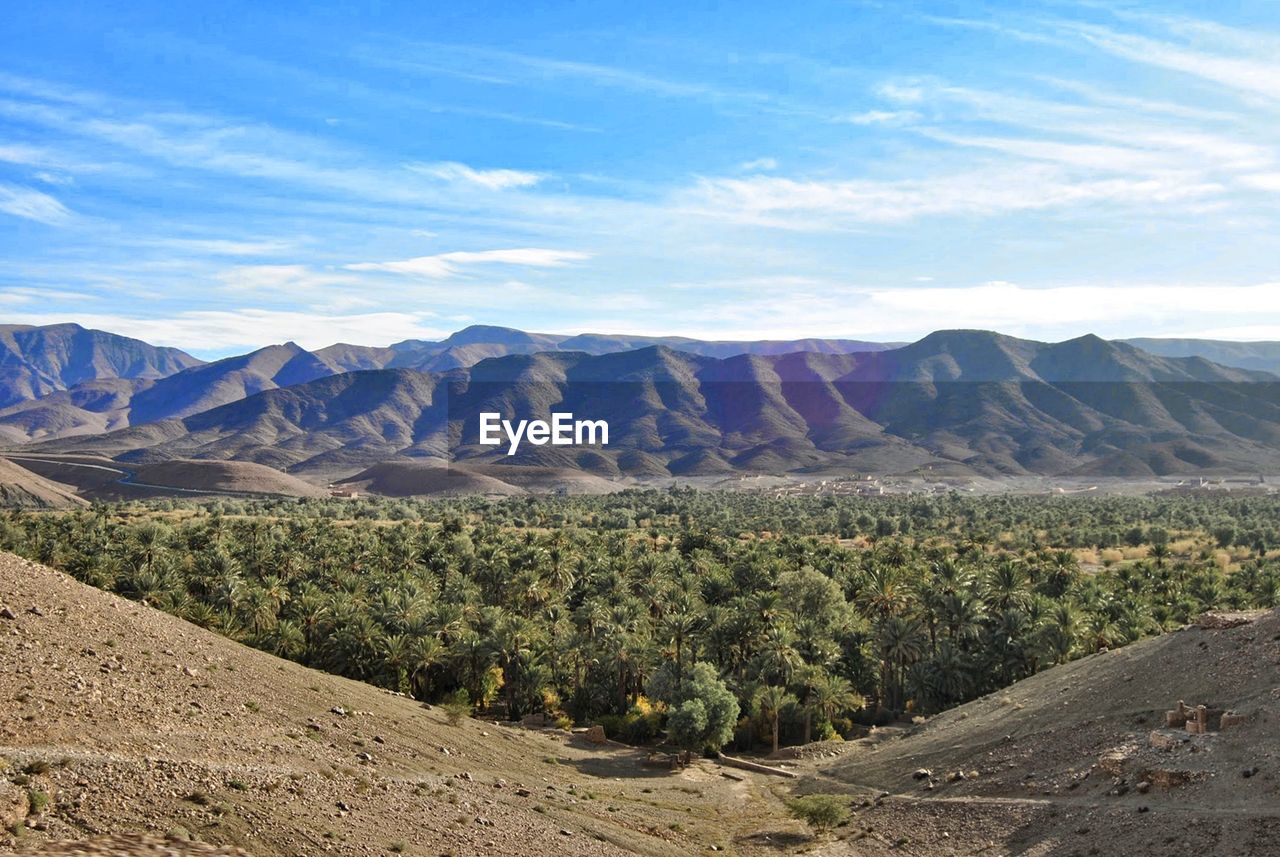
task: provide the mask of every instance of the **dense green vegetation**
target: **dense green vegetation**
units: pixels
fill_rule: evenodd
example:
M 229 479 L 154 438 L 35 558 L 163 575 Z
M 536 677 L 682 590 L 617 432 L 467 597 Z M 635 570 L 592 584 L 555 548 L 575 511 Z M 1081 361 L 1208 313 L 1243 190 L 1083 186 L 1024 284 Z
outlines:
M 432 502 L 346 501 L 159 503 L 61 513 L 8 513 L 0 522 L 0 546 L 281 656 L 436 702 L 463 703 L 515 717 L 538 711 L 579 723 L 600 722 L 625 740 L 644 741 L 662 729 L 683 746 L 772 745 L 846 733 L 857 723 L 881 722 L 904 713 L 930 713 L 992 691 L 1046 667 L 1186 623 L 1208 608 L 1274 607 L 1280 599 L 1280 561 L 1266 552 L 1277 540 L 1280 498 L 1039 498 L 998 497 L 788 498 L 678 491 L 634 491 L 594 498 L 464 499 Z

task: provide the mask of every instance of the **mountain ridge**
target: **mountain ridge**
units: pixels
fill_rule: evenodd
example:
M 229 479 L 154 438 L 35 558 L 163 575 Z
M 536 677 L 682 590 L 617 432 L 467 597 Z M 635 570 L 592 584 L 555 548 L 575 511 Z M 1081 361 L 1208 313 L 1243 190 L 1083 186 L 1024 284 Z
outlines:
M 1280 470 L 1280 378 L 1267 373 L 1223 367 L 1198 358 L 1157 358 L 1127 344 L 1086 337 L 1044 344 L 980 331 L 942 331 L 899 350 L 851 354 L 740 355 L 722 359 L 684 353 L 662 345 L 601 355 L 565 351 L 509 355 L 442 372 L 396 369 L 362 370 L 266 391 L 198 413 L 89 437 L 42 443 L 34 448 L 55 452 L 96 452 L 139 464 L 181 457 L 247 460 L 296 473 L 354 472 L 387 460 L 439 459 L 571 467 L 608 477 L 630 476 L 802 471 L 915 472 L 936 466 L 982 476 L 1087 475 L 1112 469 L 1125 476 L 1149 476 L 1183 472 Z M 570 448 L 524 445 L 512 457 L 478 443 L 479 412 L 498 412 L 506 418 L 546 418 L 554 409 L 610 423 L 608 448 Z
M 176 348 L 154 346 L 139 340 L 70 323 L 47 325 L 0 325 L 0 407 L 63 390 L 87 381 L 110 379 L 144 379 L 162 378 L 204 362 Z

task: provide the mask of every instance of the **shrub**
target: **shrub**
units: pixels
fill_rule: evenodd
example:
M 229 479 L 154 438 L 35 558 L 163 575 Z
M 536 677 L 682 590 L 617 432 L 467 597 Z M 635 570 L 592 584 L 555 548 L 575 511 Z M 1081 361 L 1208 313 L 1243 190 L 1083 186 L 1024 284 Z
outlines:
M 470 716 L 472 710 L 469 697 L 465 689 L 459 689 L 440 705 L 444 710 L 449 723 L 454 726 L 458 726 L 464 718 Z
M 28 790 L 29 810 L 29 814 L 36 815 L 43 813 L 49 805 L 49 795 L 42 791 Z
M 846 796 L 827 794 L 812 794 L 788 800 L 787 806 L 791 816 L 803 821 L 817 833 L 824 833 L 846 821 L 850 814 L 849 801 Z

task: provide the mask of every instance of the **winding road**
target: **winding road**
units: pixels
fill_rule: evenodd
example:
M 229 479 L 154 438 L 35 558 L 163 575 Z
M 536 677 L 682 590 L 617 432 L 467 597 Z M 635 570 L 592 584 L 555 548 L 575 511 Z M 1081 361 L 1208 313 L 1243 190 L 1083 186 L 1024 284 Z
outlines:
M 187 488 L 136 481 L 136 472 L 123 467 L 102 465 L 58 459 L 19 455 L 5 453 L 0 456 L 15 462 L 28 462 L 95 470 L 118 474 L 120 478 L 116 479 L 113 484 L 124 485 L 134 487 L 202 496 L 212 495 L 251 498 L 287 496 L 265 492 L 234 491 L 219 489 L 205 489 Z M 46 476 L 52 480 L 56 477 Z

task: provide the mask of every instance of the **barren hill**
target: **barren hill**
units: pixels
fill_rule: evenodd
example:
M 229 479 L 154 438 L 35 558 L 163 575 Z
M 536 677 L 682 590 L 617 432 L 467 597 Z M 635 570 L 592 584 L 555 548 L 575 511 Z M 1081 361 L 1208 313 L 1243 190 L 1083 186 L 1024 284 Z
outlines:
M 885 839 L 904 838 L 923 854 L 959 854 L 992 841 L 999 852 L 1042 855 L 1108 853 L 1153 855 L 1216 854 L 1273 854 L 1280 829 L 1280 611 L 1232 628 L 1191 628 L 1056 667 L 936 717 L 900 738 L 874 737 L 847 750 L 837 762 L 820 765 L 804 790 L 888 791 L 891 796 L 858 812 L 853 828 L 870 826 L 878 833 L 865 839 L 867 854 L 888 853 Z M 1181 724 L 1165 729 L 1166 713 L 1180 701 L 1209 708 L 1209 733 L 1191 736 Z M 1243 719 L 1222 729 L 1219 718 L 1225 710 Z
M 460 467 L 454 467 L 439 459 L 424 461 L 389 461 L 380 463 L 338 483 L 345 488 L 394 497 L 475 495 L 490 495 L 505 496 L 524 493 L 522 489 L 503 481 Z
M 134 475 L 134 482 L 197 491 L 267 494 L 300 497 L 318 497 L 327 495 L 322 488 L 271 468 L 250 462 L 173 460 L 139 468 Z
M 8 507 L 59 508 L 88 505 L 76 495 L 73 488 L 38 475 L 7 459 L 0 459 L 0 505 Z
M 619 490 L 621 484 L 574 468 L 526 465 L 482 464 L 451 464 L 437 458 L 413 461 L 393 460 L 379 463 L 337 483 L 343 487 L 393 497 L 462 495 L 510 495 L 528 493 L 604 494 Z
M 329 676 L 245 647 L 138 603 L 125 601 L 13 556 L 0 557 L 0 693 L 7 715 L 0 719 L 0 758 L 8 764 L 0 781 L 1 827 L 23 822 L 23 845 L 131 831 L 192 836 L 209 843 L 243 846 L 257 857 L 321 853 L 374 854 L 680 855 L 724 848 L 723 827 L 737 823 L 716 801 L 734 797 L 744 786 L 694 768 L 677 775 L 644 771 L 629 751 L 578 746 L 561 733 L 541 733 L 467 720 L 451 726 L 441 711 L 360 683 Z M 11 834 L 0 833 L 0 851 L 16 845 Z

